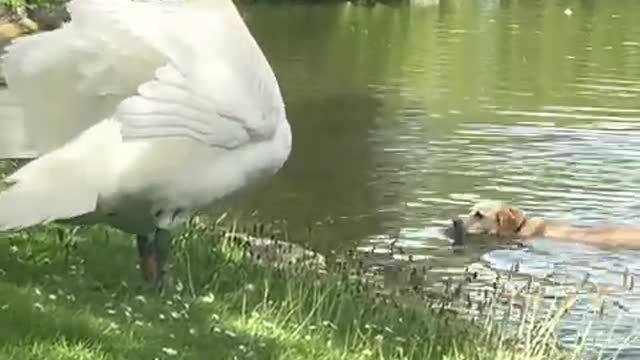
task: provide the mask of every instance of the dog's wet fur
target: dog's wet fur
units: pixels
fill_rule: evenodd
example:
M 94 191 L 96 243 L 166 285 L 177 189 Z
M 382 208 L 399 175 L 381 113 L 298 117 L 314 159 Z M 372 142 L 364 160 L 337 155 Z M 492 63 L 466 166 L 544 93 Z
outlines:
M 556 240 L 583 243 L 600 247 L 614 247 L 640 250 L 640 228 L 633 228 L 621 226 L 605 226 L 585 228 L 554 224 L 540 217 L 527 217 L 524 211 L 518 208 L 494 202 L 495 203 L 483 203 L 473 206 L 468 214 L 453 219 L 450 226 L 445 232 L 448 237 L 452 238 L 455 244 L 461 245 L 468 241 L 469 235 L 488 237 L 499 240 L 519 243 L 524 240 L 539 238 L 548 238 Z

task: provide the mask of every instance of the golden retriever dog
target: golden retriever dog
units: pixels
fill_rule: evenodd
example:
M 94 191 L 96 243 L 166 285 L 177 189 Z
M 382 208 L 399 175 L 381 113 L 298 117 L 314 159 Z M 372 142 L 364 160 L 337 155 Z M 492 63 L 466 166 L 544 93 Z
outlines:
M 631 228 L 619 226 L 587 227 L 575 227 L 552 223 L 540 217 L 527 217 L 522 209 L 498 204 L 483 204 L 474 206 L 469 214 L 453 221 L 453 232 L 455 241 L 460 243 L 465 235 L 480 234 L 489 235 L 518 241 L 540 237 L 563 241 L 582 243 L 600 247 L 615 247 L 640 250 L 640 228 Z

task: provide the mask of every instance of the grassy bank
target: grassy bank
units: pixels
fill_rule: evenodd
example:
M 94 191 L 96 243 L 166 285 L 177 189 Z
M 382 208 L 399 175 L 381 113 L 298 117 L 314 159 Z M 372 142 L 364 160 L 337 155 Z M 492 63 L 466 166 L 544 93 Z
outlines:
M 348 275 L 348 265 L 326 272 L 302 265 L 284 265 L 262 259 L 226 237 L 215 225 L 196 222 L 177 240 L 173 265 L 175 291 L 160 298 L 141 286 L 132 241 L 118 233 L 98 227 L 73 231 L 53 226 L 13 235 L 3 235 L 0 244 L 0 358 L 24 359 L 350 359 L 559 359 L 564 355 L 554 347 L 553 327 L 527 326 L 517 340 L 502 335 L 497 322 L 479 322 L 474 324 L 456 317 L 454 312 L 447 311 L 437 302 L 409 305 L 391 297 L 378 294 L 375 286 Z

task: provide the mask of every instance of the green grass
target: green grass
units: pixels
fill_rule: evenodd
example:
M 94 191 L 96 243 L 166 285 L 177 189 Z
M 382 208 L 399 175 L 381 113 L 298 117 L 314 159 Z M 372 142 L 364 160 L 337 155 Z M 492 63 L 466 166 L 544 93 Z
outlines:
M 100 227 L 74 229 L 51 226 L 4 236 L 0 241 L 0 358 L 14 359 L 414 359 L 559 359 L 568 356 L 556 348 L 552 326 L 541 326 L 537 323 L 522 323 L 520 341 L 506 335 L 497 321 L 471 323 L 444 309 L 439 301 L 411 302 L 380 295 L 375 285 L 365 282 L 350 269 L 320 271 L 308 266 L 263 264 L 214 225 L 195 220 L 175 243 L 172 272 L 176 290 L 161 297 L 142 285 L 136 265 L 137 259 L 132 240 L 125 235 Z

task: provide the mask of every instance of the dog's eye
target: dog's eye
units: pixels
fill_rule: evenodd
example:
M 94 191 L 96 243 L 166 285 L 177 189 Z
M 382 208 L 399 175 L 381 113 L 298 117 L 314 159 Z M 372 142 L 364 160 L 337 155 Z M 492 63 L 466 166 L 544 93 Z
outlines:
M 480 211 L 476 211 L 473 215 L 475 218 L 480 219 L 484 218 L 484 216 Z

